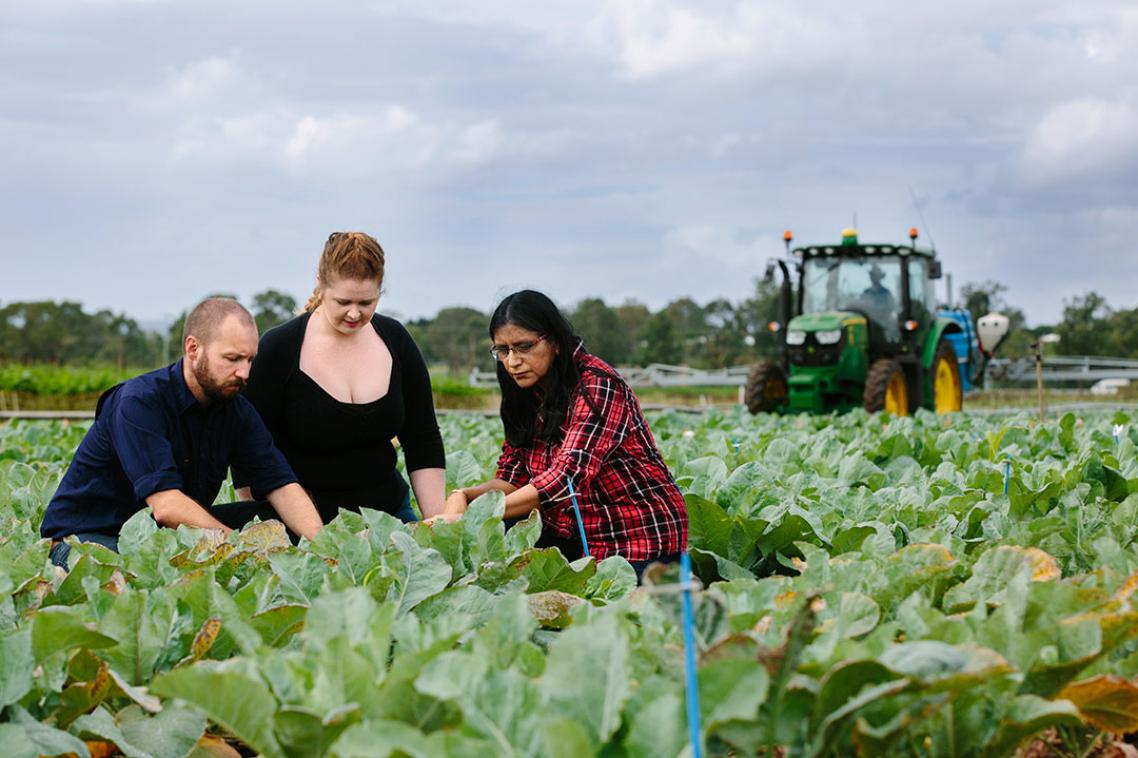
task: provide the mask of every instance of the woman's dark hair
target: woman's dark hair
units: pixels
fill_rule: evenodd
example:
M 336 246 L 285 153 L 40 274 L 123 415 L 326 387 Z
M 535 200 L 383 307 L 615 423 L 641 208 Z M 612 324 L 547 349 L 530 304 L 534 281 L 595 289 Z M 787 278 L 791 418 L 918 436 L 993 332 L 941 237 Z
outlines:
M 501 362 L 497 363 L 496 372 L 502 395 L 500 412 L 506 439 L 513 447 L 528 448 L 538 439 L 550 445 L 560 440 L 561 428 L 581 376 L 572 355 L 581 341 L 568 321 L 549 297 L 537 291 L 525 290 L 508 295 L 492 313 L 489 329 L 491 339 L 500 328 L 509 325 L 517 326 L 544 336 L 549 348 L 557 348 L 548 375 L 548 389 L 541 393 L 518 387 Z

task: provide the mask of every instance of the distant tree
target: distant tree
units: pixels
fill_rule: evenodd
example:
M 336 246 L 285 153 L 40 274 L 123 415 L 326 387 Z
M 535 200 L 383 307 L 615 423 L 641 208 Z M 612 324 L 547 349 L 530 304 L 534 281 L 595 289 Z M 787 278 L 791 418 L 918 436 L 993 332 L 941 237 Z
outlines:
M 1112 343 L 1108 322 L 1112 314 L 1104 297 L 1093 291 L 1064 301 L 1063 318 L 1055 329 L 1060 338 L 1057 350 L 1060 354 L 1071 355 L 1105 355 L 1109 353 Z
M 676 330 L 671 317 L 666 311 L 661 311 L 651 317 L 645 328 L 644 343 L 639 363 L 645 365 L 652 363 L 660 363 L 674 365 L 681 363 L 684 357 L 683 347 L 676 335 Z
M 648 322 L 652 316 L 651 312 L 646 305 L 633 300 L 629 300 L 614 309 L 621 324 L 626 343 L 626 353 L 629 361 L 636 361 L 643 346 L 645 330 Z
M 254 295 L 252 311 L 258 330 L 262 334 L 273 327 L 285 322 L 292 318 L 296 313 L 298 306 L 296 299 L 292 296 L 274 289 L 269 289 Z
M 452 374 L 458 375 L 468 372 L 476 365 L 488 367 L 491 361 L 488 351 L 490 341 L 487 333 L 488 315 L 470 307 L 451 307 L 442 309 L 425 327 L 418 330 L 422 337 L 419 346 L 429 361 L 444 363 Z
M 707 304 L 703 310 L 708 329 L 705 339 L 701 339 L 701 348 L 698 361 L 695 365 L 709 369 L 730 367 L 745 362 L 749 353 L 747 342 L 748 328 L 746 317 L 739 309 L 726 299 L 717 299 Z
M 777 335 L 771 332 L 768 325 L 778 317 L 779 283 L 774 280 L 769 280 L 761 277 L 755 279 L 753 295 L 739 304 L 737 311 L 747 333 L 752 338 L 748 358 L 753 361 L 759 358 L 774 358 L 777 353 Z
M 600 298 L 588 298 L 580 302 L 570 315 L 570 319 L 576 331 L 584 339 L 587 350 L 613 366 L 627 364 L 632 356 L 625 328 L 616 311 L 610 308 Z
M 85 312 L 78 302 L 37 301 L 33 302 L 12 302 L 0 309 L 0 360 L 13 362 L 75 364 L 112 362 L 121 367 L 128 365 L 153 366 L 157 357 L 156 339 L 141 330 L 133 319 L 105 310 L 92 314 Z
M 1121 357 L 1138 357 L 1138 308 L 1127 310 L 1115 311 L 1110 318 L 1109 339 L 1107 351 L 1109 355 Z

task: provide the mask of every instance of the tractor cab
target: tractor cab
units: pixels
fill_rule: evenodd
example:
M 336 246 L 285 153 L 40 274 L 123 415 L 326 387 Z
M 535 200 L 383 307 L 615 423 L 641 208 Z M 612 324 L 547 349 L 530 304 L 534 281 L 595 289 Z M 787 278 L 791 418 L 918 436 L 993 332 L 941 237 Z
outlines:
M 778 320 L 769 325 L 779 337 L 779 361 L 756 364 L 746 386 L 747 406 L 754 412 L 765 410 L 800 412 L 842 411 L 857 407 L 906 415 L 923 406 L 943 413 L 961 410 L 964 382 L 955 346 L 949 335 L 963 334 L 970 328 L 956 311 L 949 317 L 938 314 L 933 283 L 942 273 L 933 249 L 917 247 L 917 229 L 910 230 L 910 244 L 861 244 L 854 229 L 843 230 L 841 244 L 791 247 L 792 235 L 786 233 L 787 259 L 774 261 L 767 271 L 772 276 L 776 265 L 783 271 Z

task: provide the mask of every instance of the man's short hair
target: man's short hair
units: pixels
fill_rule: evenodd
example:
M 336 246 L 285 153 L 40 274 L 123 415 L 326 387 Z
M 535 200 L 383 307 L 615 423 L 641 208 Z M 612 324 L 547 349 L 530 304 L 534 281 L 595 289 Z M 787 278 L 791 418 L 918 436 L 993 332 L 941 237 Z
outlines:
M 183 331 L 183 347 L 187 337 L 194 336 L 203 344 L 208 344 L 215 336 L 222 322 L 230 315 L 236 316 L 245 323 L 255 328 L 255 322 L 247 309 L 235 300 L 228 298 L 208 298 L 197 305 L 186 318 Z

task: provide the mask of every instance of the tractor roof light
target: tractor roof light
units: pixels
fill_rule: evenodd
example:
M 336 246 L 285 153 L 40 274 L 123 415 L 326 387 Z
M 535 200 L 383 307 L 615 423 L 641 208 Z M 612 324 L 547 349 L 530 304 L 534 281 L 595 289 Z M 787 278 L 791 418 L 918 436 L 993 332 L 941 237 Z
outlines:
M 914 245 L 919 235 L 918 229 L 916 227 L 912 227 L 909 231 L 909 237 Z
M 768 322 L 767 327 L 768 331 L 772 333 L 778 333 L 781 329 L 781 324 L 777 321 L 773 321 Z
M 915 320 L 910 319 L 905 321 L 903 325 L 905 330 L 911 332 L 915 332 L 919 326 L 919 322 Z
M 831 345 L 836 344 L 841 340 L 842 332 L 840 328 L 834 330 L 816 331 L 814 334 L 815 340 L 821 345 Z
M 789 242 L 793 241 L 793 235 L 790 229 L 783 232 L 783 238 L 785 242 L 789 243 Z

